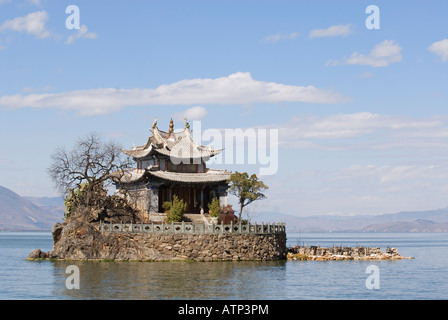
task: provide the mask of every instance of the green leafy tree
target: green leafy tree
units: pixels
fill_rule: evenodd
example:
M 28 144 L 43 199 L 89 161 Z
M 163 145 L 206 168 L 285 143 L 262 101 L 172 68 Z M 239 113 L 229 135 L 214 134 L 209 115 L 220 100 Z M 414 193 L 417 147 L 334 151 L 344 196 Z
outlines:
M 163 202 L 162 207 L 163 210 L 164 208 L 164 212 L 168 212 L 171 208 L 172 206 L 172 202 L 168 201 L 164 201 L 166 202 Z
M 239 201 L 240 208 L 238 218 L 241 222 L 241 217 L 244 207 L 257 200 L 265 199 L 267 197 L 262 193 L 268 188 L 254 173 L 250 176 L 245 172 L 242 173 L 236 172 L 231 175 L 229 181 L 228 179 L 229 187 L 228 192 L 238 197 Z
M 171 206 L 167 212 L 166 221 L 167 223 L 176 222 L 181 222 L 183 217 L 183 215 L 186 210 L 187 204 L 181 199 L 180 199 L 175 195 L 174 194 Z
M 213 217 L 217 217 L 219 218 L 221 214 L 221 207 L 218 198 L 213 198 L 211 203 L 208 204 L 209 212 L 210 216 Z

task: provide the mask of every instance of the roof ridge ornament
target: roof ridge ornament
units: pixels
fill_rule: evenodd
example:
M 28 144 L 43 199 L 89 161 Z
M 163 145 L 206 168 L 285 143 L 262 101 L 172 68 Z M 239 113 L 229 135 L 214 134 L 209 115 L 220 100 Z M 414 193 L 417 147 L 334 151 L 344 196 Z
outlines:
M 195 141 L 192 135 L 193 130 L 191 129 L 186 116 L 185 119 L 185 129 L 181 132 L 175 133 L 173 120 L 171 117 L 169 132 L 162 131 L 157 127 L 158 118 L 155 119 L 152 126 L 152 134 L 148 139 L 145 145 L 135 147 L 134 144 L 131 150 L 122 149 L 125 154 L 134 158 L 135 159 L 142 159 L 151 155 L 164 157 L 168 156 L 178 159 L 201 159 L 205 161 L 221 153 L 225 149 L 213 149 L 213 146 L 204 146 Z M 178 154 L 179 150 L 183 150 L 185 154 Z
M 157 122 L 159 120 L 156 118 L 152 125 L 152 130 L 155 130 L 153 129 L 157 126 Z
M 173 133 L 174 123 L 173 124 L 173 119 L 171 118 L 169 126 L 169 132 L 170 134 Z

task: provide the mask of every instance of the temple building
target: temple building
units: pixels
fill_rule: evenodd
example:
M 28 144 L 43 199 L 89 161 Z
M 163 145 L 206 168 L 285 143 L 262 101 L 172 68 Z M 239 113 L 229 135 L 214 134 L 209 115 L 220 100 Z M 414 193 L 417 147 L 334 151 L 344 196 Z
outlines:
M 223 170 L 216 170 L 207 168 L 206 161 L 222 152 L 222 149 L 216 150 L 206 146 L 200 145 L 193 140 L 189 124 L 185 119 L 185 128 L 179 132 L 174 132 L 173 120 L 170 121 L 168 133 L 157 128 L 157 119 L 151 127 L 151 135 L 145 144 L 128 150 L 122 150 L 123 153 L 133 158 L 136 164 L 135 168 L 127 171 L 116 183 L 118 189 L 125 190 L 129 200 L 136 208 L 151 215 L 153 213 L 163 213 L 162 204 L 166 201 L 171 201 L 175 194 L 187 204 L 186 213 L 198 213 L 208 212 L 208 204 L 215 198 L 219 198 L 221 206 L 227 205 L 227 192 L 228 186 L 227 181 L 230 177 L 230 172 Z

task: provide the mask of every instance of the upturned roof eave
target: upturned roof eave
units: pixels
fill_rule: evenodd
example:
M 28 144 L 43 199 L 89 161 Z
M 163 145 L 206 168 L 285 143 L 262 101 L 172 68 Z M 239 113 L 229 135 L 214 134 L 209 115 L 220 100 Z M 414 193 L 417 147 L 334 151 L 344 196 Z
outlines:
M 138 173 L 134 171 L 130 171 L 125 173 L 121 178 L 117 179 L 117 183 L 127 184 L 131 184 L 137 182 L 143 181 L 144 177 L 149 177 L 171 182 L 172 183 L 197 184 L 210 184 L 223 183 L 227 181 L 230 177 L 231 172 L 219 172 L 215 173 L 210 171 L 205 173 L 183 173 L 164 171 L 159 170 L 153 171 L 149 170 L 145 170 L 142 172 Z
M 138 159 L 146 157 L 151 154 L 151 153 L 153 150 L 153 146 L 151 145 L 150 144 L 149 148 L 135 149 L 123 149 L 121 150 L 123 153 L 136 159 Z

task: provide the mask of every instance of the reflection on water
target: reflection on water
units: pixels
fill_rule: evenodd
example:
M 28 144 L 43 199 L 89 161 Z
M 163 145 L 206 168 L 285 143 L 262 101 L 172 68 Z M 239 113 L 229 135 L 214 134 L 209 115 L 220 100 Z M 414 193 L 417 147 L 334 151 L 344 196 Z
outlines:
M 396 247 L 402 255 L 415 257 L 415 260 L 385 261 L 333 261 L 319 262 L 313 261 L 241 262 L 104 262 L 46 261 L 24 261 L 28 254 L 37 247 L 49 252 L 53 244 L 51 233 L 22 233 L 0 232 L 0 299 L 150 299 L 154 300 L 179 299 L 219 299 L 252 300 L 332 299 L 448 299 L 448 233 L 416 234 L 362 234 L 358 233 L 330 234 L 288 234 L 288 246 L 302 242 L 312 245 L 319 244 L 323 246 L 342 245 L 380 246 L 383 250 L 388 246 Z M 372 264 L 380 267 L 381 290 L 370 290 L 366 288 L 366 268 Z M 67 289 L 65 284 L 68 276 L 65 271 L 68 265 L 78 265 L 80 273 L 80 289 Z
M 279 284 L 284 282 L 286 274 L 286 261 L 258 262 L 137 262 L 94 262 L 52 261 L 54 276 L 60 285 L 54 287 L 54 296 L 63 296 L 67 299 L 230 299 L 267 299 L 270 291 L 275 289 L 276 295 L 281 296 L 283 286 Z M 64 280 L 70 275 L 65 273 L 66 267 L 70 265 L 78 265 L 80 273 L 80 289 L 66 289 Z

